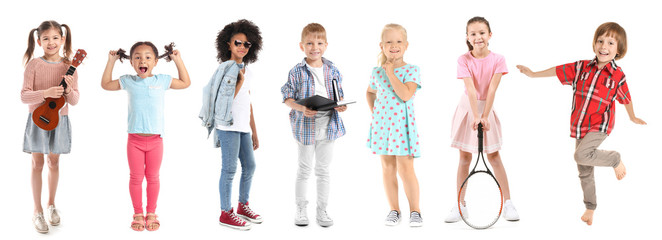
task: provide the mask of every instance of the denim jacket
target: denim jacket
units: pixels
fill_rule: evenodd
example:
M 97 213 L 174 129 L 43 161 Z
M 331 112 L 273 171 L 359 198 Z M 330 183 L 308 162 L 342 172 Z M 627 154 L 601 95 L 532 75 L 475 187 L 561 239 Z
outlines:
M 208 84 L 204 87 L 203 92 L 202 107 L 199 116 L 202 121 L 202 125 L 208 129 L 208 137 L 215 127 L 217 123 L 226 126 L 231 126 L 233 122 L 231 111 L 239 71 L 244 67 L 244 64 L 238 64 L 231 59 L 220 64 Z M 215 135 L 213 139 L 217 139 Z

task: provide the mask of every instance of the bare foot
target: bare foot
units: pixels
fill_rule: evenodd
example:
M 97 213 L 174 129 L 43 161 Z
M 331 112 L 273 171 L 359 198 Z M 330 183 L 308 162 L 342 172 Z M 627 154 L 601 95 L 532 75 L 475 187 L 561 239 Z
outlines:
M 617 179 L 620 180 L 624 178 L 626 174 L 626 169 L 623 163 L 623 161 L 620 161 L 619 165 L 616 167 L 614 169 L 616 176 Z
M 594 210 L 591 210 L 587 209 L 583 215 L 582 214 L 581 220 L 587 223 L 588 226 L 592 225 L 593 216 L 594 212 Z

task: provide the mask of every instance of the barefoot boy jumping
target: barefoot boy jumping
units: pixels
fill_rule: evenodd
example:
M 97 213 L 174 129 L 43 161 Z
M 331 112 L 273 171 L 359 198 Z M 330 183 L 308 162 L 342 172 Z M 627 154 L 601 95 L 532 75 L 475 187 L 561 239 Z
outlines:
M 571 137 L 576 138 L 576 148 L 574 156 L 579 172 L 586 210 L 580 219 L 588 224 L 592 224 L 594 211 L 597 205 L 595 191 L 594 166 L 613 167 L 618 180 L 624 179 L 626 170 L 618 152 L 597 149 L 610 133 L 614 126 L 615 100 L 624 105 L 632 122 L 645 125 L 647 123 L 635 116 L 627 84 L 622 69 L 616 65 L 615 61 L 624 57 L 627 50 L 627 42 L 625 30 L 615 22 L 608 22 L 599 26 L 594 35 L 593 44 L 593 50 L 596 56 L 593 60 L 583 60 L 562 65 L 538 72 L 533 72 L 527 66 L 518 65 L 517 67 L 521 72 L 529 77 L 548 77 L 557 76 L 563 85 L 572 85 L 574 98 L 571 116 Z

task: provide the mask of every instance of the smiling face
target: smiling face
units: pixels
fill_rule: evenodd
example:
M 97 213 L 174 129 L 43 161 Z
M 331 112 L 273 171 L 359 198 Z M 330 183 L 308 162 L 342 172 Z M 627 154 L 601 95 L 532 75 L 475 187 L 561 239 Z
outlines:
M 480 50 L 487 49 L 488 44 L 492 34 L 489 29 L 489 28 L 485 23 L 479 22 L 475 22 L 467 25 L 467 40 L 472 46 L 476 50 Z
M 229 47 L 229 49 L 231 53 L 231 58 L 229 59 L 236 61 L 237 63 L 241 63 L 243 62 L 243 58 L 247 55 L 250 49 L 251 44 L 244 33 L 238 33 L 234 35 L 233 35 L 229 43 L 228 41 Z
M 614 59 L 618 53 L 618 42 L 615 37 L 608 32 L 598 37 L 596 41 L 593 45 L 594 51 L 597 57 L 599 66 L 603 66 Z
M 37 39 L 38 44 L 42 47 L 44 51 L 44 55 L 48 58 L 52 56 L 59 56 L 59 52 L 62 45 L 65 41 L 65 39 L 58 30 L 54 28 L 50 28 L 40 34 L 38 41 Z
M 324 54 L 328 45 L 325 38 L 324 38 L 319 34 L 314 33 L 310 33 L 305 36 L 300 44 L 300 49 L 304 52 L 306 56 L 306 60 L 308 64 L 314 67 L 318 67 L 322 65 L 322 57 Z
M 382 36 L 382 42 L 380 43 L 380 47 L 385 56 L 390 60 L 393 59 L 401 59 L 406 51 L 408 46 L 408 42 L 405 37 L 403 33 L 399 30 L 395 29 L 391 29 L 384 32 Z
M 142 78 L 145 78 L 153 76 L 151 73 L 153 68 L 156 66 L 158 59 L 153 50 L 149 45 L 141 45 L 136 47 L 131 55 L 131 63 L 138 76 Z

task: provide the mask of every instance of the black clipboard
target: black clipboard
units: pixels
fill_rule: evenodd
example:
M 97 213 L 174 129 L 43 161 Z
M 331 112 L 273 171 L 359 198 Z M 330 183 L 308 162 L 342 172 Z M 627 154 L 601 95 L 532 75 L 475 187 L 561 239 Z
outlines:
M 317 95 L 295 101 L 296 103 L 304 106 L 310 109 L 318 111 L 326 111 L 342 106 L 357 102 L 355 101 L 338 101 L 339 98 L 340 100 L 337 82 L 336 79 L 332 80 L 333 94 L 333 100 L 328 98 Z

